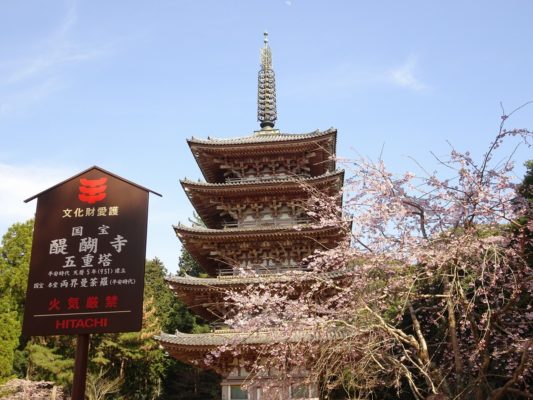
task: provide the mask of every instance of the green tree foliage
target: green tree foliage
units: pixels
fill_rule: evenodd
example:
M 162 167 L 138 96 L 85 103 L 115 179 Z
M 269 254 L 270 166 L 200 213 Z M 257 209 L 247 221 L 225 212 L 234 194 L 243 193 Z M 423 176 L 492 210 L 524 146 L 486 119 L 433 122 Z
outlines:
M 161 321 L 162 331 L 169 332 L 178 331 L 188 333 L 197 333 L 209 331 L 209 327 L 190 312 L 187 308 L 170 290 L 164 279 L 168 273 L 161 261 L 156 258 L 147 262 L 145 276 L 147 289 L 146 295 L 154 297 L 158 317 Z M 176 400 L 200 400 L 220 398 L 220 377 L 212 372 L 202 370 L 197 367 L 185 364 L 170 357 L 166 357 L 166 367 L 162 384 L 162 398 Z M 181 271 L 186 270 L 189 275 L 198 276 L 200 270 L 198 264 L 183 247 L 182 249 L 179 266 Z
M 160 329 L 160 323 L 156 313 L 154 297 L 146 295 L 143 307 L 143 326 L 141 332 L 132 332 L 112 334 L 98 335 L 93 338 L 90 365 L 91 373 L 97 378 L 101 380 L 102 384 L 112 382 L 122 381 L 119 392 L 126 399 L 154 399 L 159 397 L 162 377 L 165 371 L 166 365 L 165 357 L 153 337 Z M 101 372 L 106 370 L 108 371 L 105 378 Z
M 178 274 L 182 276 L 187 275 L 197 277 L 204 277 L 206 276 L 201 269 L 197 262 L 190 254 L 185 248 L 182 248 L 181 254 L 179 258 L 179 263 L 178 261 L 179 269 Z
M 533 203 L 533 160 L 530 160 L 525 163 L 526 168 L 526 172 L 522 182 L 518 189 L 518 193 L 526 199 L 527 199 L 529 203 Z
M 19 345 L 19 341 L 29 266 L 33 228 L 33 219 L 23 223 L 17 223 L 11 226 L 3 237 L 0 249 L 0 381 L 5 380 L 13 374 L 13 365 L 15 361 L 15 353 Z
M 145 274 L 145 280 L 146 284 L 145 295 L 154 298 L 156 314 L 161 324 L 161 330 L 167 332 L 173 332 L 177 329 L 183 332 L 192 332 L 198 324 L 194 315 L 191 314 L 179 299 L 171 292 L 165 279 L 168 273 L 162 262 L 158 258 L 154 258 L 146 263 Z
M 26 376 L 33 380 L 42 380 L 53 381 L 60 385 L 67 387 L 72 381 L 73 375 L 74 359 L 73 351 L 74 347 L 74 337 L 54 337 L 50 338 L 36 337 L 30 341 L 26 347 L 27 355 L 28 353 Z
M 190 254 L 183 246 L 181 252 L 178 263 L 178 275 L 183 276 L 187 275 L 195 277 L 207 277 L 207 275 L 201 268 L 199 264 Z M 194 213 L 192 218 L 189 218 L 189 222 L 194 226 L 205 227 L 204 223 L 198 215 Z
M 6 308 L 1 311 L 16 311 L 21 319 L 24 303 L 28 276 L 34 220 L 30 220 L 23 223 L 16 223 L 10 227 L 2 239 L 2 244 L 0 250 L 0 295 L 7 300 Z
M 522 236 L 518 239 L 525 243 L 530 243 L 524 246 L 524 250 L 525 256 L 529 263 L 533 265 L 533 247 L 531 244 L 533 237 L 533 167 L 533 160 L 530 160 L 525 163 L 526 168 L 526 172 L 523 180 L 517 191 L 520 196 L 525 200 L 527 205 L 524 215 L 520 220 L 522 227 L 522 231 L 518 234 Z
M 0 383 L 12 376 L 13 372 L 14 353 L 19 344 L 20 322 L 16 311 L 2 311 L 0 314 Z M 5 310 L 8 308 L 6 297 L 0 297 L 0 309 Z

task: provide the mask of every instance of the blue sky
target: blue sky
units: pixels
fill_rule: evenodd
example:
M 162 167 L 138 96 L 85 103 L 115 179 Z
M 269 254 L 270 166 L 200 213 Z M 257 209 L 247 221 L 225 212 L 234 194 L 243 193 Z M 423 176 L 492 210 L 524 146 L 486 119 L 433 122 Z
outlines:
M 256 129 L 256 84 L 263 30 L 269 31 L 277 82 L 278 128 L 287 133 L 302 133 L 333 126 L 338 129 L 338 154 L 345 157 L 366 156 L 376 158 L 383 149 L 383 158 L 394 171 L 418 170 L 410 155 L 431 170 L 437 167 L 429 151 L 444 155 L 449 149 L 447 142 L 480 156 L 499 127 L 502 101 L 507 111 L 533 99 L 532 1 L 410 1 L 260 0 L 62 1 L 0 1 L 0 232 L 4 232 L 11 223 L 32 217 L 36 203 L 22 204 L 24 199 L 95 164 L 163 194 L 164 198 L 151 197 L 147 257 L 160 256 L 169 270 L 176 271 L 180 245 L 170 225 L 188 220 L 193 211 L 178 182 L 179 178 L 202 178 L 185 141 L 189 137 L 225 137 L 249 135 Z M 510 119 L 508 127 L 533 128 L 533 104 Z M 516 155 L 518 165 L 532 156 L 531 150 L 521 146 Z

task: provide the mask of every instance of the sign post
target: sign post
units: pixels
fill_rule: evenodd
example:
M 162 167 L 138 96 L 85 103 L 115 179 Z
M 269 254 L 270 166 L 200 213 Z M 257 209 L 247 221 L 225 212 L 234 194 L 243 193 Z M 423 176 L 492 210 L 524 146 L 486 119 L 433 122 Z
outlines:
M 75 363 L 73 380 L 72 391 L 72 400 L 85 400 L 85 394 L 86 380 L 90 335 L 88 334 L 79 334 L 77 337 L 77 341 L 75 357 Z
M 148 205 L 148 193 L 158 194 L 98 167 L 93 167 L 30 198 L 27 202 L 37 197 L 37 206 L 22 334 L 26 336 L 41 335 L 78 335 L 72 400 L 84 400 L 86 373 L 90 333 L 128 332 L 141 331 Z

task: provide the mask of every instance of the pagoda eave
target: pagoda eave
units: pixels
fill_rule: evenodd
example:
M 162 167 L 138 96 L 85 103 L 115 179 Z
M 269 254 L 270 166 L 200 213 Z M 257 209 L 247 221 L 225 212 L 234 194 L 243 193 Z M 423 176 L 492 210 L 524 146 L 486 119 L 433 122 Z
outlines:
M 349 278 L 353 271 L 343 269 L 320 273 L 318 275 L 309 273 L 309 271 L 298 271 L 296 270 L 291 272 L 266 275 L 253 274 L 211 278 L 205 278 L 186 276 L 172 276 L 165 279 L 171 289 L 175 294 L 179 298 L 193 311 L 207 321 L 221 321 L 229 309 L 228 305 L 225 299 L 228 290 L 239 291 L 251 285 L 257 285 L 288 282 L 292 284 L 298 282 L 305 286 L 309 285 L 318 279 L 322 280 L 329 279 L 337 281 L 345 278 Z
M 306 190 L 319 190 L 330 195 L 338 193 L 342 188 L 344 177 L 344 171 L 327 172 L 321 176 L 309 178 L 274 178 L 266 180 L 245 181 L 226 183 L 216 183 L 194 182 L 187 180 L 180 181 L 187 196 L 204 223 L 210 228 L 221 228 L 221 211 L 222 203 L 238 200 L 243 197 L 248 197 L 252 199 L 264 199 L 265 197 L 275 199 L 283 198 L 287 199 L 304 197 Z M 342 199 L 339 195 L 339 207 L 342 203 Z
M 194 191 L 200 193 L 222 193 L 225 191 L 239 191 L 246 192 L 253 190 L 261 192 L 270 191 L 274 188 L 278 190 L 297 188 L 307 185 L 315 185 L 320 183 L 335 182 L 344 177 L 344 170 L 339 170 L 332 172 L 328 171 L 319 176 L 313 177 L 296 177 L 288 176 L 283 178 L 277 177 L 271 177 L 267 179 L 253 180 L 243 180 L 239 181 L 218 183 L 204 182 L 195 182 L 187 179 L 179 180 L 185 191 Z
M 195 238 L 201 239 L 208 238 L 213 242 L 224 241 L 247 242 L 262 239 L 279 239 L 295 237 L 316 237 L 326 235 L 339 235 L 344 228 L 337 226 L 325 226 L 321 227 L 301 226 L 275 227 L 276 228 L 266 227 L 254 227 L 223 229 L 215 229 L 200 227 L 189 227 L 180 224 L 172 226 L 176 234 L 180 239 Z
M 187 276 L 183 277 L 178 276 L 165 278 L 170 288 L 181 301 L 192 311 L 207 321 L 213 322 L 223 320 L 223 316 L 227 313 L 228 307 L 224 298 L 228 290 L 240 290 L 249 285 L 273 282 L 278 282 L 290 280 L 286 275 L 278 274 L 279 275 L 255 276 L 238 276 L 219 278 L 199 278 Z
M 268 283 L 293 282 L 296 274 L 299 280 L 304 281 L 317 279 L 317 275 L 312 275 L 305 271 L 293 271 L 292 273 L 261 275 L 257 274 L 241 275 L 226 277 L 210 277 L 206 278 L 187 276 L 171 276 L 164 279 L 175 293 L 186 291 L 213 291 L 222 293 L 226 290 L 236 289 L 251 285 L 255 285 Z M 343 278 L 350 275 L 351 269 L 343 269 L 324 272 L 319 275 L 321 279 L 332 279 Z
M 159 342 L 160 346 L 172 357 L 182 362 L 195 364 L 205 369 L 210 369 L 223 374 L 231 370 L 235 367 L 234 360 L 237 358 L 229 350 L 216 356 L 207 357 L 213 352 L 217 350 L 220 346 L 234 342 L 235 335 L 231 333 L 215 333 L 187 334 L 177 331 L 175 335 L 162 333 L 154 339 Z M 253 335 L 249 335 L 247 347 L 242 349 L 238 357 L 239 360 L 248 359 L 252 360 L 256 358 L 258 351 L 255 347 L 260 346 L 265 344 L 253 338 Z M 274 342 L 271 337 L 269 343 Z M 207 362 L 208 357 L 212 362 Z
M 223 346 L 238 347 L 240 351 L 239 358 L 254 358 L 261 349 L 272 344 L 281 342 L 296 343 L 315 341 L 337 341 L 348 337 L 351 333 L 349 329 L 332 328 L 316 330 L 304 328 L 280 331 L 275 329 L 252 332 L 242 332 L 230 330 L 217 331 L 208 333 L 190 334 L 177 331 L 173 334 L 162 333 L 154 338 L 168 353 L 179 360 L 187 362 L 201 360 L 204 367 L 223 370 L 230 365 L 233 358 L 231 351 L 226 351 L 220 354 L 215 364 L 205 364 L 205 358 L 209 353 Z
M 295 342 L 303 340 L 313 340 L 316 336 L 312 330 L 300 330 L 288 332 L 282 332 L 278 330 L 266 330 L 254 332 L 241 332 L 228 329 L 227 330 L 196 334 L 192 333 L 183 333 L 179 331 L 173 334 L 162 333 L 155 338 L 163 347 L 188 349 L 191 351 L 204 351 L 226 345 L 241 345 L 245 346 L 264 345 L 275 343 L 279 343 L 280 340 L 285 340 L 289 342 Z
M 273 145 L 280 142 L 285 148 L 288 143 L 299 143 L 309 141 L 315 141 L 320 138 L 328 137 L 332 137 L 336 139 L 337 130 L 334 128 L 330 128 L 323 131 L 317 130 L 307 133 L 300 134 L 288 133 L 281 133 L 277 130 L 272 130 L 272 133 L 267 134 L 268 131 L 262 131 L 262 134 L 258 134 L 240 137 L 226 138 L 211 138 L 203 139 L 192 137 L 186 140 L 189 146 L 196 145 L 204 145 L 215 148 L 220 147 L 230 150 L 245 145 L 255 145 L 259 144 L 264 145 Z
M 175 232 L 187 250 L 206 272 L 214 277 L 224 270 L 230 270 L 235 267 L 237 260 L 225 255 L 231 249 L 236 252 L 243 248 L 249 251 L 253 249 L 259 251 L 266 248 L 289 247 L 294 247 L 296 243 L 303 244 L 313 249 L 322 248 L 332 248 L 347 234 L 342 227 L 334 226 L 315 228 L 310 226 L 294 228 L 235 228 L 223 230 L 204 228 L 193 228 L 180 225 L 174 226 Z M 268 268 L 264 271 L 268 273 L 276 272 L 277 268 Z

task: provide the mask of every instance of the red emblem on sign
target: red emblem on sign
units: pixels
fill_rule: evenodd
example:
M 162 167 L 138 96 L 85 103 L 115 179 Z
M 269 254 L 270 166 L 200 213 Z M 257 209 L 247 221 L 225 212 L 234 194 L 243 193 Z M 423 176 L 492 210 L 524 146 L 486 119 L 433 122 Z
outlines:
M 107 189 L 106 181 L 107 183 L 107 177 L 101 177 L 103 178 L 91 180 L 83 178 L 80 179 L 81 186 L 79 188 L 80 193 L 78 195 L 79 200 L 86 203 L 93 204 L 106 198 L 105 190 Z

